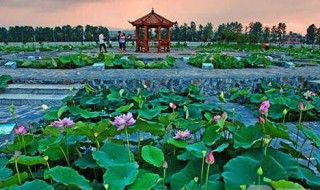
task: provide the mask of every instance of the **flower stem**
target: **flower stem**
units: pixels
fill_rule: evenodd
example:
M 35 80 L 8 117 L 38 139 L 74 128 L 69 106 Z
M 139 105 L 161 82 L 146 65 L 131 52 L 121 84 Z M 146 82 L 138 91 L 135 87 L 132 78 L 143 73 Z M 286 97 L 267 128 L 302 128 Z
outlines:
M 21 135 L 23 144 L 24 152 L 25 156 L 26 154 L 26 148 L 24 139 L 23 135 Z
M 166 172 L 166 168 L 164 168 L 163 171 L 163 177 L 162 190 L 166 189 L 165 188 L 165 182 Z
M 210 169 L 210 166 L 212 165 L 208 164 L 207 167 L 206 180 L 205 186 L 205 190 L 208 190 L 208 181 Z
M 203 175 L 204 165 L 205 157 L 203 156 L 201 170 L 200 183 L 200 187 L 201 187 L 203 180 Z
M 19 172 L 17 160 L 19 158 L 15 158 L 15 168 L 17 173 L 19 185 L 23 184 L 21 182 L 20 172 Z
M 308 168 L 309 166 L 311 162 L 311 160 L 310 162 L 311 158 L 315 145 L 314 143 L 313 143 L 311 151 L 308 159 L 308 165 L 307 163 Z
M 96 139 L 97 152 L 98 151 L 100 150 L 100 144 L 98 140 Z
M 298 160 L 301 154 L 302 154 L 302 150 L 305 143 L 306 143 L 307 139 L 305 139 L 302 144 L 300 148 L 299 154 L 298 154 L 297 158 Z
M 127 128 L 125 128 L 126 138 L 128 149 L 128 154 L 130 162 L 132 162 L 132 160 L 130 152 L 130 146 L 129 139 L 128 135 Z
M 29 172 L 32 178 L 35 179 L 35 176 L 34 176 L 32 171 L 30 167 L 31 166 L 27 166 Z
M 261 190 L 261 176 L 259 174 L 258 179 L 258 190 Z
M 138 152 L 140 152 L 141 138 L 141 133 L 139 129 L 138 133 L 137 137 L 138 135 L 137 139 L 138 137 L 138 144 L 137 147 L 138 145 L 137 149 L 138 147 Z
M 69 160 L 68 160 L 67 156 L 64 151 L 61 147 L 60 145 L 59 147 L 61 151 L 64 156 L 68 166 L 70 166 Z
M 299 122 L 297 127 L 296 142 L 296 148 L 297 150 L 298 142 L 298 137 L 300 130 L 301 126 L 302 114 L 302 109 L 300 112 L 299 118 Z

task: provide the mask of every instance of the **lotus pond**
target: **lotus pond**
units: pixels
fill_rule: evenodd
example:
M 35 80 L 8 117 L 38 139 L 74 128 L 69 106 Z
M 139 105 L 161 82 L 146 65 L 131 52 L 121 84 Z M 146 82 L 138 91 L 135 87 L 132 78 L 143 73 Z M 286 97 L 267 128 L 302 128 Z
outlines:
M 320 148 L 320 137 L 311 130 L 303 126 L 302 122 L 310 108 L 302 98 L 297 105 L 299 121 L 296 126 L 299 132 L 305 134 L 305 141 L 313 144 L 310 152 L 301 152 L 305 143 L 299 143 L 296 138 L 289 137 L 287 123 L 273 119 L 276 102 L 267 94 L 254 98 L 258 115 L 256 124 L 248 126 L 237 120 L 241 114 L 234 109 L 229 113 L 219 107 L 206 102 L 198 87 L 193 85 L 181 92 L 175 92 L 165 89 L 153 94 L 143 87 L 135 91 L 114 88 L 104 89 L 95 89 L 86 84 L 78 93 L 65 99 L 62 107 L 54 109 L 49 109 L 44 117 L 45 123 L 29 126 L 21 126 L 17 123 L 14 141 L 6 143 L 0 150 L 5 156 L 0 159 L 0 189 L 104 189 L 117 190 L 166 189 L 175 190 L 226 189 L 230 190 L 251 188 L 258 189 L 264 185 L 277 189 L 319 189 L 320 183 L 318 174 L 320 167 L 320 156 L 314 153 Z M 222 92 L 219 97 L 222 103 L 226 101 Z
M 170 68 L 174 67 L 176 62 L 176 58 L 168 55 L 166 58 L 160 61 L 153 61 L 146 63 L 142 61 L 137 59 L 137 57 L 132 55 L 130 56 L 125 56 L 122 54 L 109 53 L 103 54 L 104 53 L 94 54 L 85 53 L 79 52 L 81 53 L 76 53 L 65 55 L 58 56 L 57 58 L 49 57 L 42 57 L 37 60 L 17 60 L 18 67 L 31 68 L 37 68 L 41 69 L 45 68 L 54 69 L 69 69 L 87 66 L 92 65 L 99 62 L 104 63 L 105 67 L 109 69 L 140 69 L 144 68 L 155 69 L 161 69 Z

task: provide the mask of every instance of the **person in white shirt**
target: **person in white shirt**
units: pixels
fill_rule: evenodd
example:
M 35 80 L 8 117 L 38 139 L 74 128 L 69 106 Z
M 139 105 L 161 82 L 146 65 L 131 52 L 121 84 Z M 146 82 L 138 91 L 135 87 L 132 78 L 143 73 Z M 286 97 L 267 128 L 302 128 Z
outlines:
M 99 38 L 99 43 L 98 41 L 99 45 L 99 50 L 101 53 L 102 47 L 107 54 L 107 52 L 105 42 L 104 40 L 105 38 L 103 34 L 104 33 L 100 33 Z

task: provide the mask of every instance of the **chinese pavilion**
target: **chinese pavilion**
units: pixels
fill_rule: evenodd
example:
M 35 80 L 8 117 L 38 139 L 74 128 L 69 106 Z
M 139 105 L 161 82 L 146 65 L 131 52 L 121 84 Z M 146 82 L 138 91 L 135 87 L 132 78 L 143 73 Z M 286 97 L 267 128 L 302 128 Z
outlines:
M 158 52 L 161 52 L 162 49 L 167 52 L 171 51 L 170 50 L 170 28 L 177 22 L 172 22 L 154 12 L 153 8 L 152 11 L 148 14 L 132 22 L 129 21 L 132 25 L 136 27 L 135 33 L 136 37 L 136 51 L 139 52 L 149 52 L 149 47 L 150 43 L 148 42 L 153 42 L 156 44 Z M 149 29 L 153 28 L 157 30 L 157 40 L 153 40 L 149 38 Z M 162 40 L 162 36 L 161 34 L 162 29 L 166 29 L 166 38 Z M 140 28 L 143 32 L 143 39 L 140 39 Z

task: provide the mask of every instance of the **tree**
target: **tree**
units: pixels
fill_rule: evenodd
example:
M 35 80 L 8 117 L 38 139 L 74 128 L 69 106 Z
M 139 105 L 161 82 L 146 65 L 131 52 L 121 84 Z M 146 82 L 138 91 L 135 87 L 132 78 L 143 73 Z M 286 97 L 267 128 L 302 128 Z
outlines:
M 306 41 L 307 39 L 306 43 L 310 44 L 314 44 L 316 38 L 317 32 L 317 27 L 313 24 L 312 24 L 307 28 Z
M 213 27 L 212 23 L 207 23 L 205 27 L 203 29 L 203 33 L 204 39 L 202 40 L 207 41 L 211 41 L 213 37 Z
M 190 38 L 191 36 L 190 41 L 197 41 L 197 34 L 196 27 L 196 23 L 192 21 L 190 24 Z
M 6 28 L 2 27 L 0 27 L 0 42 L 6 42 L 4 43 L 8 42 L 8 32 Z
M 287 24 L 283 23 L 280 22 L 277 27 L 276 32 L 278 35 L 278 41 L 281 42 L 283 38 L 283 37 L 286 33 L 286 25 Z
M 250 22 L 249 25 L 249 34 L 250 42 L 257 43 L 257 42 L 261 42 L 262 38 L 263 31 L 263 27 L 261 22 Z
M 264 26 L 264 33 L 263 34 L 264 42 L 269 42 L 270 32 L 270 27 L 266 26 L 265 28 Z

